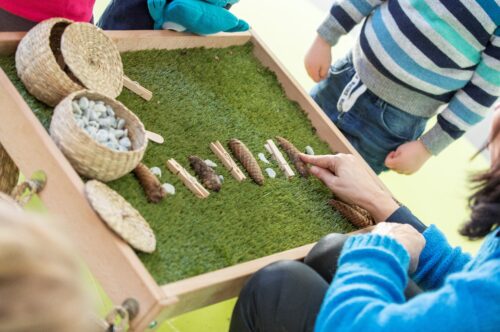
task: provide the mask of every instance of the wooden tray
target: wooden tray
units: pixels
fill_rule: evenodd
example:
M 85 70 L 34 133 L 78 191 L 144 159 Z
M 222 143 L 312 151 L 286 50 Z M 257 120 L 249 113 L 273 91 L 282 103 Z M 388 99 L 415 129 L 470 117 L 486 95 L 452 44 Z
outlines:
M 113 302 L 120 303 L 127 298 L 135 298 L 140 304 L 139 315 L 132 321 L 131 331 L 153 331 L 166 319 L 214 303 L 237 296 L 246 279 L 259 269 L 273 262 L 284 259 L 301 260 L 314 244 L 304 246 L 165 285 L 158 285 L 143 265 L 133 250 L 105 226 L 89 205 L 84 195 L 84 183 L 57 148 L 46 131 L 1 69 L 0 72 L 0 118 L 0 142 L 25 175 L 42 168 L 47 174 L 49 182 L 40 196 L 51 213 L 67 221 L 66 234 L 75 244 L 93 273 Z M 117 31 L 108 33 L 116 42 L 121 52 L 137 50 L 191 48 L 196 47 L 219 48 L 244 44 L 250 41 L 254 46 L 254 56 L 276 74 L 290 100 L 296 101 L 308 115 L 319 137 L 327 142 L 332 151 L 350 153 L 363 160 L 342 134 L 284 68 L 254 32 L 244 33 L 221 34 L 205 37 L 166 31 Z M 13 54 L 24 33 L 0 33 L 0 54 Z M 372 176 L 385 188 L 383 184 L 365 163 Z

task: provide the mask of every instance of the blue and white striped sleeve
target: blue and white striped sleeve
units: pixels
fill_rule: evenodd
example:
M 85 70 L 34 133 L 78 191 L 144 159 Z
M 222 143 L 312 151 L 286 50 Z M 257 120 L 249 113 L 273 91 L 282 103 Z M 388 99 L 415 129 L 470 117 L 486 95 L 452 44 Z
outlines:
M 366 17 L 385 0 L 336 0 L 332 7 L 328 16 L 320 26 L 317 31 L 320 36 L 332 46 L 336 44 L 341 36 L 347 33 L 351 30 Z
M 500 96 L 500 28 L 497 28 L 485 50 L 482 53 L 482 57 L 480 62 L 477 66 L 471 80 L 462 89 L 457 91 L 447 106 L 438 116 L 438 123 L 421 137 L 422 141 L 427 148 L 433 155 L 437 155 L 451 143 L 460 137 L 471 127 L 482 120 Z

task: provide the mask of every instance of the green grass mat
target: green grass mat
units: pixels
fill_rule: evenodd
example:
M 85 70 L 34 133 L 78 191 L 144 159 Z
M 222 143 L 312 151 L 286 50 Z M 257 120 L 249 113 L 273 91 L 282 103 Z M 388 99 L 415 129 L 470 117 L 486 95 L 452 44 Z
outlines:
M 297 177 L 287 181 L 274 163 L 271 167 L 279 173 L 276 179 L 266 179 L 265 185 L 261 188 L 249 180 L 239 183 L 231 177 L 209 148 L 209 142 L 219 140 L 224 143 L 232 137 L 241 139 L 254 153 L 265 152 L 263 145 L 267 139 L 280 135 L 286 137 L 300 149 L 310 144 L 318 153 L 329 153 L 327 145 L 316 137 L 309 121 L 298 105 L 288 100 L 274 74 L 262 66 L 252 53 L 252 45 L 246 45 L 222 49 L 158 50 L 122 53 L 125 71 L 129 77 L 138 81 L 154 93 L 154 98 L 148 103 L 125 89 L 119 99 L 141 118 L 147 129 L 162 134 L 166 140 L 163 145 L 150 143 L 143 162 L 150 167 L 159 165 L 164 173 L 160 181 L 175 184 L 178 194 L 166 198 L 158 205 L 148 204 L 141 188 L 133 175 L 128 175 L 109 184 L 135 206 L 150 223 L 157 236 L 157 251 L 152 254 L 139 254 L 140 258 L 159 284 L 163 284 L 229 266 L 316 241 L 330 232 L 346 232 L 354 229 L 326 204 L 331 194 L 319 181 L 312 179 L 307 180 Z M 220 193 L 212 193 L 207 200 L 198 199 L 165 168 L 165 160 L 174 158 L 189 170 L 187 157 L 192 154 L 215 161 L 220 165 L 216 170 L 226 178 Z M 0 66 L 7 72 L 46 128 L 51 118 L 45 107 L 27 95 L 15 75 L 12 58 L 0 57 Z

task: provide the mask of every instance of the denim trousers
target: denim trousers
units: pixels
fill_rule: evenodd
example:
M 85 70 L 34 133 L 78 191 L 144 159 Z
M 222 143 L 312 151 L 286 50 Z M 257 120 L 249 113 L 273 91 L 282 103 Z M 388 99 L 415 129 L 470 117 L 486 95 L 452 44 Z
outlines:
M 354 147 L 377 174 L 387 170 L 384 162 L 388 153 L 395 150 L 399 146 L 407 142 L 415 140 L 422 135 L 428 119 L 410 114 L 395 107 L 378 97 L 367 89 L 357 98 L 351 108 L 347 111 L 338 109 L 337 104 L 346 86 L 351 83 L 356 73 L 352 60 L 352 56 L 348 55 L 331 66 L 328 77 L 316 85 L 311 92 L 311 96 L 333 122 L 342 132 Z

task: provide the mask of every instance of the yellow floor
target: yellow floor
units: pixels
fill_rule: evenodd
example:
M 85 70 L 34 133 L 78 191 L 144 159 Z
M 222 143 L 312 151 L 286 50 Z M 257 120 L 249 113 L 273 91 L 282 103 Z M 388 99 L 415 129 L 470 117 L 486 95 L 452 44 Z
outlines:
M 460 245 L 470 252 L 477 250 L 478 244 L 467 241 L 457 234 L 456 228 L 467 219 L 466 198 L 469 193 L 467 179 L 472 172 L 486 168 L 487 164 L 485 159 L 479 158 L 472 164 L 468 160 L 475 150 L 468 141 L 462 139 L 455 143 L 440 156 L 431 160 L 416 175 L 404 176 L 392 173 L 383 174 L 382 178 L 398 200 L 405 203 L 412 211 L 426 223 L 432 223 L 444 230 L 451 242 L 456 245 Z M 243 0 L 232 8 L 232 12 L 247 20 L 253 28 L 307 91 L 312 87 L 313 83 L 308 77 L 302 65 L 304 55 L 315 34 L 315 29 L 327 14 L 306 0 Z M 159 330 L 163 332 L 171 331 L 194 332 L 214 332 L 227 331 L 234 300 L 225 302 L 172 319 L 164 324 Z M 339 45 L 334 48 L 334 59 L 339 58 L 348 51 L 354 40 L 352 34 L 341 39 Z M 101 13 L 106 0 L 98 0 L 96 14 Z M 103 300 L 103 308 L 109 308 L 109 303 Z

